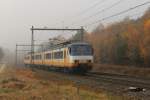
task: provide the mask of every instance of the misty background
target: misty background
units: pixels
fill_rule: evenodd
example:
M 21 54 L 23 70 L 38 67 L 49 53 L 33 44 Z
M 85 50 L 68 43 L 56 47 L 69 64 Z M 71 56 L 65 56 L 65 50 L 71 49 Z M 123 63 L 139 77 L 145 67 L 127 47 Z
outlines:
M 0 28 L 1 26 L 0 33 L 0 47 L 4 48 L 4 51 L 8 50 L 8 51 L 13 53 L 15 51 L 15 47 L 16 43 L 23 43 L 29 44 L 31 40 L 31 32 L 30 30 L 31 26 L 43 28 L 43 27 L 54 28 L 61 28 L 65 27 L 72 28 L 79 28 L 87 24 L 95 21 L 122 11 L 137 5 L 145 2 L 150 0 L 122 0 L 119 4 L 108 10 L 103 13 L 102 13 L 87 20 L 85 19 L 88 17 L 108 7 L 114 3 L 120 1 L 118 0 L 1 0 L 0 3 L 0 14 L 1 12 L 0 21 Z M 124 14 L 110 19 L 102 22 L 101 23 L 106 26 L 114 22 L 119 21 L 123 19 L 128 16 L 131 18 L 135 19 L 141 16 L 142 16 L 145 11 L 150 5 L 150 4 L 143 6 Z M 39 40 L 43 40 L 43 41 L 61 34 L 65 37 L 70 37 L 71 35 L 75 33 L 65 32 L 51 32 L 45 31 L 47 32 L 37 32 L 35 36 L 35 39 Z M 92 31 L 99 23 L 86 27 L 83 27 L 88 31 Z

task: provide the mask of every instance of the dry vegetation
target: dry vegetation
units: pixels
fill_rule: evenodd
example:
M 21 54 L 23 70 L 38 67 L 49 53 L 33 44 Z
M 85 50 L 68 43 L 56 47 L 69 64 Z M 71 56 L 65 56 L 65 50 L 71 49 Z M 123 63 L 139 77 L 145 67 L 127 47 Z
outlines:
M 110 64 L 112 65 L 108 64 L 95 64 L 93 70 L 95 72 L 109 73 L 114 74 L 124 75 L 133 76 L 146 78 L 150 78 L 150 69 L 148 68 L 142 68 L 133 66 L 121 65 L 114 65 Z
M 93 91 L 87 87 L 86 86 L 79 89 L 79 92 L 78 89 L 73 83 L 69 82 L 56 81 L 52 80 L 47 80 L 41 79 L 36 77 L 36 73 L 28 69 L 20 69 L 12 68 L 14 69 L 7 68 L 7 70 L 2 73 L 0 73 L 0 100 L 122 100 L 128 97 L 114 96 L 106 92 L 100 90 L 96 92 Z M 128 100 L 133 100 L 131 99 L 130 99 Z

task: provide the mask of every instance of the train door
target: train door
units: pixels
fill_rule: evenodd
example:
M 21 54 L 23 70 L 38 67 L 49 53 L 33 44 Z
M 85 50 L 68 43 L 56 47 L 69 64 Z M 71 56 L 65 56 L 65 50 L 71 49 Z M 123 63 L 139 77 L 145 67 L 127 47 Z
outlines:
M 64 53 L 64 66 L 66 66 L 67 62 L 67 50 L 65 48 Z

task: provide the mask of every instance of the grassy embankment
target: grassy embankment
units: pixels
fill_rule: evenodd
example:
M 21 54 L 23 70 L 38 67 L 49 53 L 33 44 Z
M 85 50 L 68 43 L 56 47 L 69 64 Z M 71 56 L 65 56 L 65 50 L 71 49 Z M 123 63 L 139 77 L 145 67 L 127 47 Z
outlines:
M 51 80 L 47 80 L 39 79 L 35 77 L 35 73 L 30 70 L 26 69 L 14 69 L 16 68 L 10 69 L 9 68 L 2 73 L 0 73 L 0 100 L 132 100 L 132 98 L 128 98 L 124 96 L 116 96 L 109 93 L 101 90 L 97 91 L 94 91 L 85 86 L 85 87 L 80 86 L 80 90 L 76 85 L 71 82 L 66 81 L 62 82 Z
M 150 68 L 146 67 L 148 68 L 144 67 L 138 67 L 132 66 L 118 65 L 103 64 L 95 64 L 93 70 L 93 71 L 106 73 L 119 74 L 133 76 L 142 77 L 146 78 L 150 78 Z

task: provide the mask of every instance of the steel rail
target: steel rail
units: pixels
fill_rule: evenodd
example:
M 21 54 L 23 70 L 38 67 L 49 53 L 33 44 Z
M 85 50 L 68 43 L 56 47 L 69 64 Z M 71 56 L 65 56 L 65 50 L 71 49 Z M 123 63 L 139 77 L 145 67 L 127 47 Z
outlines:
M 136 78 L 132 77 L 133 78 L 130 77 L 125 76 L 127 75 L 122 76 L 124 75 L 120 76 L 115 75 L 117 76 L 114 75 L 112 76 L 106 74 L 104 75 L 105 74 L 99 75 L 88 73 L 84 76 L 87 78 L 98 81 L 103 81 L 111 83 L 123 85 L 128 86 L 138 87 L 143 88 L 150 89 L 150 80 L 147 79 L 147 80 L 135 77 Z

